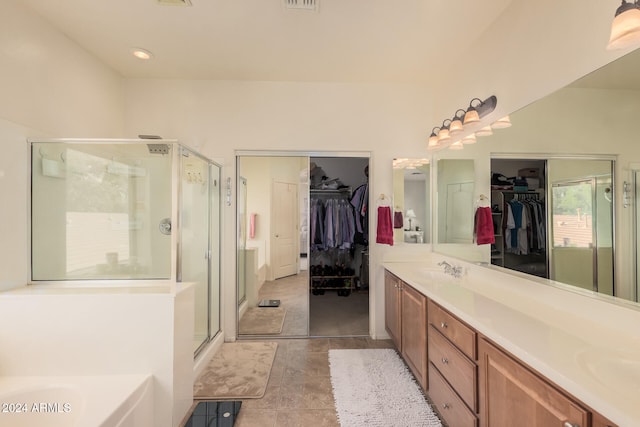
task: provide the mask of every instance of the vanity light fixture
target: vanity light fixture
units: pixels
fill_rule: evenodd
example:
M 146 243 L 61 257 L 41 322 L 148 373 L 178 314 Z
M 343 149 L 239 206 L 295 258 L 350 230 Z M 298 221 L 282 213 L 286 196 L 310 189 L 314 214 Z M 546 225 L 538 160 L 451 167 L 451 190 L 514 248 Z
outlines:
M 462 143 L 475 143 L 475 136 L 483 136 L 492 134 L 491 126 L 487 126 L 475 132 L 475 135 L 470 135 L 464 138 L 464 141 L 451 139 L 466 130 L 469 124 L 471 128 L 483 118 L 494 111 L 497 104 L 497 100 L 496 96 L 491 96 L 484 100 L 477 98 L 473 98 L 470 102 L 467 110 L 459 109 L 456 111 L 452 119 L 445 119 L 440 127 L 434 127 L 428 141 L 428 150 L 432 150 L 442 148 L 445 143 L 457 143 L 453 149 L 463 149 Z M 496 128 L 505 127 L 510 126 L 509 116 L 506 117 L 496 122 Z
M 141 60 L 148 60 L 153 58 L 153 53 L 145 49 L 139 48 L 132 48 L 131 51 L 132 55 Z
M 438 135 L 440 128 L 438 127 L 434 127 L 430 136 L 428 140 L 428 145 L 426 149 L 431 150 L 435 149 L 439 147 Z M 435 130 L 437 129 L 438 131 Z
M 451 139 L 450 134 L 449 127 L 451 120 L 449 119 L 445 119 L 442 124 L 442 125 L 438 134 L 438 142 L 441 143 L 447 142 Z M 449 124 L 445 124 L 448 120 Z
M 407 158 L 394 158 L 393 161 L 393 168 L 396 169 L 402 168 L 406 162 L 410 160 Z
M 457 140 L 459 141 L 456 141 L 449 146 L 449 149 L 454 150 L 461 150 L 465 147 L 464 146 L 461 140 Z
M 466 126 L 479 122 L 480 120 L 479 114 L 477 110 L 473 105 L 474 100 L 475 101 L 480 101 L 479 106 L 482 102 L 479 98 L 476 98 L 472 99 L 468 108 L 465 114 L 463 124 Z
M 465 113 L 465 111 L 461 109 L 460 109 L 455 112 L 454 117 L 453 117 L 449 126 L 449 132 L 450 136 L 454 136 L 462 132 L 463 130 L 463 121 Z M 460 115 L 457 113 L 461 112 L 462 114 Z
M 488 125 L 484 127 L 475 132 L 475 134 L 477 137 L 488 136 L 492 135 L 493 133 L 491 126 Z
M 491 128 L 494 129 L 498 129 L 507 128 L 511 126 L 509 115 L 507 115 L 491 124 Z
M 475 144 L 477 141 L 475 134 L 476 133 L 472 133 L 472 134 L 466 136 L 462 138 L 461 142 L 463 143 L 461 144 Z
M 640 6 L 637 0 L 630 2 L 623 0 L 621 4 L 616 11 L 612 24 L 610 38 L 607 48 L 609 50 L 623 49 L 640 44 Z

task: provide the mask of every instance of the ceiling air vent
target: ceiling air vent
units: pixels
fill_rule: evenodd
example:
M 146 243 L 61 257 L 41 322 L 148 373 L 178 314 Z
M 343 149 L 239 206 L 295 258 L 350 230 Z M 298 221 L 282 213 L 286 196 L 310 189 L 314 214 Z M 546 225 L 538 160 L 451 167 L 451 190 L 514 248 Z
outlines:
M 318 11 L 318 4 L 319 0 L 284 0 L 285 8 L 292 10 L 299 10 Z
M 191 0 L 156 0 L 156 1 L 159 5 L 180 6 L 192 6 Z

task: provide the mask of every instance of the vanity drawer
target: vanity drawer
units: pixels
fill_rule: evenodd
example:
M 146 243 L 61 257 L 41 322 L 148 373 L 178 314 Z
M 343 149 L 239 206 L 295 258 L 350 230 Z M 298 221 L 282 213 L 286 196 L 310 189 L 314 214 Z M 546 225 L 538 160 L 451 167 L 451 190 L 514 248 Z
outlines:
M 478 427 L 478 419 L 463 402 L 442 377 L 436 368 L 430 362 L 429 367 L 429 396 L 446 424 L 453 427 Z
M 477 360 L 476 332 L 451 314 L 429 299 L 428 304 L 428 323 L 445 336 L 466 355 L 473 360 Z
M 478 411 L 477 392 L 477 369 L 476 364 L 468 359 L 461 351 L 456 348 L 436 330 L 435 331 L 432 325 L 429 333 L 428 350 L 429 358 L 432 364 L 442 375 L 468 406 L 474 411 Z

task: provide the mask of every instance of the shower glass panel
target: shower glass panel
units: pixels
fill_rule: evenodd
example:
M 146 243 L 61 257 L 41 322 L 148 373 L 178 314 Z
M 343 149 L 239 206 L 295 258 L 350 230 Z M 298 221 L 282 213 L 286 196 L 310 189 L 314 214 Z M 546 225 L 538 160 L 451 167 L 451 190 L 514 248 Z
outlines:
M 555 160 L 549 162 L 549 172 L 552 177 L 550 199 L 551 279 L 610 295 L 614 294 L 613 214 L 612 162 L 595 160 Z M 580 269 L 573 268 L 572 265 L 581 265 Z M 562 180 L 559 175 L 564 175 Z
M 169 140 L 57 140 L 31 141 L 31 282 L 58 282 L 75 281 L 82 284 L 101 279 L 100 286 L 113 286 L 116 280 L 126 285 L 126 280 L 151 279 L 191 282 L 195 287 L 194 350 L 196 354 L 220 329 L 220 166 L 175 141 Z
M 209 285 L 210 235 L 205 231 L 209 230 L 211 204 L 209 166 L 208 162 L 185 148 L 181 148 L 180 165 L 181 174 L 180 211 L 179 215 L 180 225 L 180 259 L 178 263 L 178 281 L 193 283 L 195 288 L 194 352 L 207 342 L 210 336 L 209 308 L 210 304 Z
M 161 232 L 169 227 L 172 210 L 172 163 L 170 153 L 172 147 L 166 143 L 154 150 L 146 144 L 105 143 L 33 142 L 32 147 L 32 264 L 32 281 L 115 279 L 169 279 L 171 275 L 171 235 Z

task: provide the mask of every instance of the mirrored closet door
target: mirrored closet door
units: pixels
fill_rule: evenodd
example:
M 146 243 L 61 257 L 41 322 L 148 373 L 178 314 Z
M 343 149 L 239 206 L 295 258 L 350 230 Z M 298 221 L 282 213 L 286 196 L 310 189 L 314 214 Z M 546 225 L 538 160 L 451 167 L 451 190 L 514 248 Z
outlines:
M 259 152 L 237 155 L 237 167 L 239 187 L 237 204 L 238 236 L 243 236 L 238 242 L 238 294 L 245 296 L 238 303 L 238 337 L 267 336 L 271 337 L 350 336 L 368 335 L 368 252 L 363 242 L 362 217 L 358 236 L 353 198 L 357 189 L 358 201 L 368 201 L 367 182 L 368 158 L 338 157 L 318 157 L 293 153 L 287 156 Z M 357 206 L 362 211 L 363 205 Z

